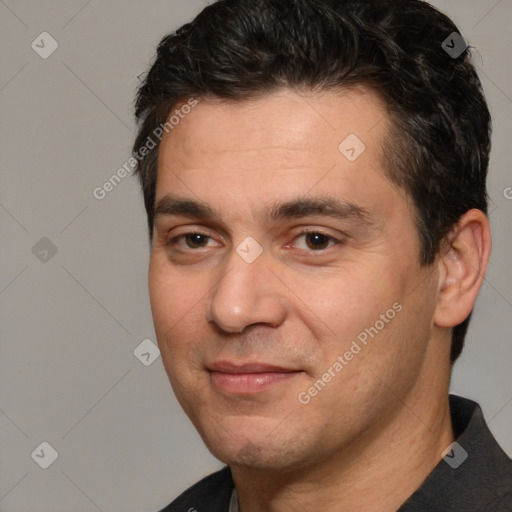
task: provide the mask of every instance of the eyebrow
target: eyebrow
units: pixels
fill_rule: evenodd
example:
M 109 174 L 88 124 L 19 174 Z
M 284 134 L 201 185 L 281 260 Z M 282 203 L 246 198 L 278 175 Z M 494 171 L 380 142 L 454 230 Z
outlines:
M 355 221 L 369 226 L 374 223 L 369 211 L 364 208 L 332 196 L 322 196 L 309 198 L 298 198 L 280 203 L 273 202 L 268 206 L 265 216 L 268 221 L 275 223 L 286 220 L 298 219 L 317 215 L 321 215 L 339 220 L 348 220 Z M 166 195 L 155 204 L 154 211 L 154 219 L 163 216 L 180 216 L 200 220 L 213 220 L 222 218 L 215 210 L 205 203 L 181 197 Z

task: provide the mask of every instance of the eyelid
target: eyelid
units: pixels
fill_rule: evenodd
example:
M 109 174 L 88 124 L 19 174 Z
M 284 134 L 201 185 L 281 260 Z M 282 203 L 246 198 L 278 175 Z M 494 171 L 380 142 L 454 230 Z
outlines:
M 303 249 L 304 251 L 314 253 L 322 253 L 335 246 L 343 243 L 343 236 L 342 239 L 336 237 L 326 232 L 322 229 L 308 228 L 304 228 L 298 233 L 294 236 L 293 241 L 297 240 L 301 236 L 309 234 L 318 234 L 325 237 L 330 241 L 335 242 L 335 244 L 325 249 L 311 250 Z
M 165 241 L 165 245 L 171 246 L 177 244 L 177 241 L 189 235 L 200 235 L 209 239 L 214 240 L 211 232 L 206 232 L 202 231 L 193 229 L 194 230 L 184 232 L 176 235 L 170 238 Z M 197 249 L 188 248 L 184 250 L 197 251 Z
M 321 229 L 315 228 L 304 228 L 293 236 L 293 242 L 300 237 L 309 234 L 317 234 L 321 235 L 335 243 L 334 245 L 325 249 L 312 250 L 298 249 L 302 251 L 314 253 L 322 253 L 335 246 L 343 243 L 345 236 L 338 238 Z M 215 240 L 211 232 L 207 232 L 191 229 L 193 230 L 184 232 L 166 240 L 165 245 L 170 246 L 176 245 L 179 240 L 189 235 L 200 235 Z M 208 247 L 200 247 L 195 249 L 189 248 L 183 249 L 187 252 L 198 252 L 198 249 L 205 249 Z M 289 244 L 288 244 L 283 247 L 289 247 Z

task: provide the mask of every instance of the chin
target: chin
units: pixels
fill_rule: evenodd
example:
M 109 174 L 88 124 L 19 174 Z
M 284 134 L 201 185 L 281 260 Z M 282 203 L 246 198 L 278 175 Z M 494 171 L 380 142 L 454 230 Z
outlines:
M 231 467 L 240 467 L 249 469 L 271 471 L 278 471 L 282 472 L 297 467 L 296 461 L 284 447 L 277 448 L 273 446 L 264 445 L 248 440 L 244 443 L 236 447 L 223 447 L 217 446 L 210 450 L 213 455 L 218 459 Z
M 218 425 L 213 431 L 209 429 L 198 430 L 205 444 L 212 455 L 227 465 L 267 471 L 285 471 L 304 466 L 307 459 L 311 462 L 315 449 L 309 449 L 304 436 L 297 431 L 291 431 L 288 425 L 281 425 L 274 420 L 253 418 L 247 420 L 245 430 L 240 423 L 228 425 L 225 430 Z

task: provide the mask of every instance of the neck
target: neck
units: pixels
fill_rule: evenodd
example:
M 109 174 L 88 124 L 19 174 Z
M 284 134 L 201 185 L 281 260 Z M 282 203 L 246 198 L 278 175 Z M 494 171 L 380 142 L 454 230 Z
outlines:
M 448 396 L 449 379 L 434 390 L 432 379 L 425 379 L 417 392 L 400 401 L 400 406 L 386 418 L 335 453 L 317 465 L 277 474 L 271 471 L 237 466 L 230 466 L 239 497 L 241 512 L 301 512 L 305 510 L 344 511 L 392 512 L 397 510 L 421 485 L 441 459 L 441 453 L 454 439 L 450 416 Z

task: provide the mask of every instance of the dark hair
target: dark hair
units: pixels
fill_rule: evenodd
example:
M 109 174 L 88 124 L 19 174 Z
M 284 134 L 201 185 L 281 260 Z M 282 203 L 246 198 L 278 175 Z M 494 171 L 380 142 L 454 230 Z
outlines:
M 220 0 L 206 8 L 191 22 L 163 38 L 158 46 L 156 58 L 138 91 L 135 114 L 140 127 L 132 152 L 138 160 L 136 170 L 142 186 L 150 234 L 152 239 L 158 153 L 158 142 L 142 159 L 141 151 L 158 127 L 165 123 L 173 107 L 183 101 L 212 97 L 235 101 L 266 94 L 283 87 L 314 90 L 323 90 L 368 85 L 385 101 L 392 122 L 384 157 L 385 170 L 390 180 L 406 192 L 414 204 L 421 249 L 421 265 L 429 265 L 434 262 L 443 240 L 464 213 L 473 207 L 487 213 L 486 177 L 490 150 L 491 119 L 476 72 L 470 61 L 470 53 L 452 21 L 428 3 L 417 0 Z M 471 314 L 452 331 L 451 363 L 460 355 Z

